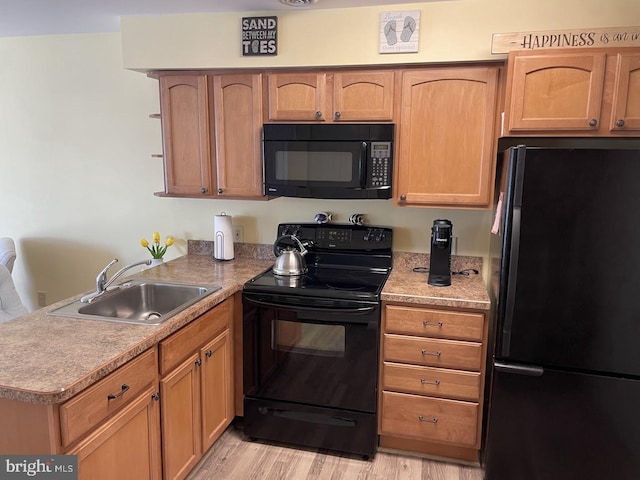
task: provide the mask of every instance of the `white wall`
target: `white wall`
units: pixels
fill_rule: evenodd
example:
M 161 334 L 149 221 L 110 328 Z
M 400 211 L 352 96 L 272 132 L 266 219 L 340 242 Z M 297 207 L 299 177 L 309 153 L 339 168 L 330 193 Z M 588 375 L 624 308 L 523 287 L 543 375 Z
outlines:
M 186 253 L 186 239 L 213 240 L 213 216 L 222 211 L 234 216 L 234 223 L 243 225 L 246 243 L 272 243 L 278 221 L 311 221 L 316 211 L 332 211 L 336 221 L 345 221 L 351 213 L 365 213 L 371 223 L 395 227 L 394 249 L 428 253 L 429 228 L 436 217 L 452 219 L 455 235 L 459 237 L 459 255 L 487 255 L 491 215 L 488 211 L 397 208 L 388 201 L 333 201 L 278 199 L 270 202 L 159 198 L 152 193 L 163 189 L 162 162 L 149 156 L 161 151 L 160 123 L 147 115 L 159 111 L 157 82 L 140 73 L 124 69 L 121 39 L 129 38 L 129 33 L 0 38 L 0 236 L 10 236 L 17 240 L 19 256 L 13 273 L 20 295 L 30 308 L 36 308 L 37 291 L 45 291 L 49 303 L 92 289 L 96 274 L 111 258 L 118 257 L 121 265 L 149 257 L 139 244 L 140 237 L 150 237 L 154 229 L 178 239 L 167 255 L 169 259 Z M 459 59 L 462 51 L 470 51 L 469 57 L 488 56 L 491 31 L 506 32 L 524 28 L 543 30 L 571 22 L 576 26 L 640 25 L 637 0 L 613 0 L 605 5 L 595 0 L 566 0 L 560 7 L 556 1 L 456 0 L 450 2 L 421 4 L 425 30 L 434 28 L 441 40 L 421 36 L 421 49 L 430 60 Z M 354 31 L 336 27 L 356 12 L 322 11 L 322 37 L 318 32 L 294 36 L 302 51 L 311 45 L 304 55 L 295 54 L 295 62 L 338 62 L 347 60 L 330 42 L 351 37 L 351 32 L 360 32 L 357 22 L 349 22 Z M 290 27 L 303 32 L 310 22 L 304 16 L 286 19 Z M 193 37 L 173 37 L 177 46 Z M 200 53 L 215 49 L 208 43 L 202 43 Z M 205 29 L 211 28 L 209 15 L 202 17 Z M 283 59 L 294 62 L 292 50 Z M 180 56 L 193 53 L 178 48 Z M 364 49 L 377 58 L 370 45 Z M 561 7 L 562 16 L 550 13 Z M 459 46 L 452 37 L 461 38 Z

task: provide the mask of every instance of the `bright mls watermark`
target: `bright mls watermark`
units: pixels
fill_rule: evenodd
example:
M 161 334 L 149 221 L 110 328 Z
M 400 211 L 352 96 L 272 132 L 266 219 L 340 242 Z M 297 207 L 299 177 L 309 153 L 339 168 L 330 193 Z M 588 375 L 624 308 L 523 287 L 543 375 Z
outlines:
M 19 480 L 26 479 L 49 480 L 78 480 L 77 456 L 73 455 L 0 455 L 0 480 Z

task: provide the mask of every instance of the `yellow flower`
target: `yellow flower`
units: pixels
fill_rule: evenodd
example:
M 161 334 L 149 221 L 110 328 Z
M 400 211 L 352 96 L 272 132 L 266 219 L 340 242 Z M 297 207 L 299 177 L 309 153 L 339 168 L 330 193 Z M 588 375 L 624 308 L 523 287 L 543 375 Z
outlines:
M 174 244 L 175 240 L 172 236 L 168 236 L 164 246 L 161 246 L 160 243 L 161 238 L 159 232 L 155 231 L 157 232 L 153 232 L 153 245 L 150 246 L 149 242 L 145 238 L 141 239 L 140 243 L 142 247 L 147 249 L 151 254 L 154 259 L 162 259 L 168 247 Z

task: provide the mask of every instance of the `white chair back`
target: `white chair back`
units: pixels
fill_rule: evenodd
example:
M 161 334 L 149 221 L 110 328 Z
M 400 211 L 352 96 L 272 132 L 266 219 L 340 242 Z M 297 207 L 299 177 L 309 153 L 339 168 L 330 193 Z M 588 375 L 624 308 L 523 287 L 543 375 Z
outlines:
M 13 269 L 13 268 L 16 257 L 16 252 L 15 243 L 12 238 L 4 237 L 0 239 L 0 265 L 4 265 L 8 269 L 11 274 Z
M 0 265 L 0 323 L 27 314 L 28 311 L 22 302 L 15 288 L 11 274 L 7 268 L 3 265 Z

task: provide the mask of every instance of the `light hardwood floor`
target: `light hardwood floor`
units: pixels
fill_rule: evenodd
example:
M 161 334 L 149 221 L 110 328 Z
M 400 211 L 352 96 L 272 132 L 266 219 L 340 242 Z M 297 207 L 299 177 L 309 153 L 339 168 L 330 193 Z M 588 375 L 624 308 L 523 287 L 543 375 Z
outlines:
M 242 430 L 231 426 L 225 432 L 186 480 L 302 480 L 306 479 L 325 480 L 483 480 L 483 473 L 480 467 L 468 466 L 417 457 L 379 451 L 371 461 L 363 460 L 357 456 L 330 454 L 318 450 L 300 449 L 258 441 L 253 442 L 245 439 Z

